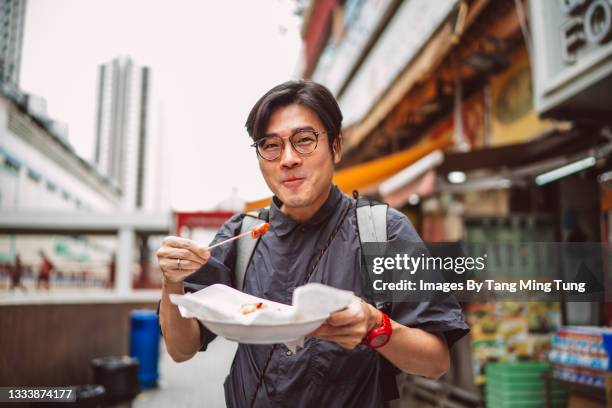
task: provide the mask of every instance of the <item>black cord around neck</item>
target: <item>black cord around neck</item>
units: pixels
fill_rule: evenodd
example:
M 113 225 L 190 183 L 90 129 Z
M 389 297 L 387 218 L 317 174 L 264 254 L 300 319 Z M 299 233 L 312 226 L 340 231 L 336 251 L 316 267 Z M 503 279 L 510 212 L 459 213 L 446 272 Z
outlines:
M 304 284 L 308 283 L 312 274 L 325 253 L 330 246 L 343 223 L 352 205 L 351 202 L 345 209 L 339 221 L 330 235 L 325 245 L 319 253 L 311 268 L 305 277 L 303 285 Z M 249 402 L 249 408 L 253 408 L 257 395 L 262 384 L 268 366 L 271 360 L 277 345 L 274 343 L 268 355 L 265 363 L 258 377 L 257 385 L 254 393 Z

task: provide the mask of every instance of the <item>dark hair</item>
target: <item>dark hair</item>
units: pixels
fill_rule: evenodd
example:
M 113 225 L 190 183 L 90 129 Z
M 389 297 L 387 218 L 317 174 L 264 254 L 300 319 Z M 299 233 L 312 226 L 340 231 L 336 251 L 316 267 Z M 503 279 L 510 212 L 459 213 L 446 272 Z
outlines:
M 264 136 L 271 115 L 277 108 L 293 104 L 300 104 L 315 112 L 327 131 L 330 150 L 335 139 L 341 131 L 342 113 L 332 93 L 324 86 L 312 81 L 302 80 L 295 80 L 285 82 L 272 88 L 258 100 L 249 113 L 245 126 L 250 137 L 256 141 Z

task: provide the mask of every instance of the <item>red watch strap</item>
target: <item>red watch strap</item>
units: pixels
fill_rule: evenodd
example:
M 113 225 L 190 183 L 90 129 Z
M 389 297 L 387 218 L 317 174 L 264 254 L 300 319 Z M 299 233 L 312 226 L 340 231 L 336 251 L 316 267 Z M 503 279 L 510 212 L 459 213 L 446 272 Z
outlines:
M 392 328 L 390 319 L 385 313 L 381 311 L 382 322 L 381 325 L 371 330 L 363 339 L 363 343 L 369 347 L 374 349 L 382 347 L 388 343 L 392 334 Z

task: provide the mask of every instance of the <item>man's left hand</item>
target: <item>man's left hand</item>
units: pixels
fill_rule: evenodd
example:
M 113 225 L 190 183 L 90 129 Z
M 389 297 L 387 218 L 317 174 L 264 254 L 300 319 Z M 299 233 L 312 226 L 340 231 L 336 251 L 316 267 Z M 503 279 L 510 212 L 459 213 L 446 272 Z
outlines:
M 359 345 L 368 332 L 380 324 L 382 316 L 377 309 L 358 298 L 347 307 L 347 308 L 331 314 L 324 324 L 313 332 L 309 334 L 309 337 L 316 337 L 323 340 L 332 341 L 347 349 L 352 349 Z

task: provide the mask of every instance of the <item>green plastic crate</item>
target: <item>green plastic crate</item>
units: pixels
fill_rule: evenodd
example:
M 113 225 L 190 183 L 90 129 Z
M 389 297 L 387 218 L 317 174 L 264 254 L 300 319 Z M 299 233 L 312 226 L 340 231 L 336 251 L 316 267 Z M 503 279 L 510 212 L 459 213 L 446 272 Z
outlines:
M 545 406 L 546 388 L 544 374 L 551 371 L 551 365 L 546 362 L 519 362 L 515 363 L 490 363 L 485 368 L 486 379 L 485 394 L 487 407 L 494 408 L 540 408 Z M 566 391 L 558 381 L 552 381 L 551 386 L 551 396 L 553 407 L 564 407 L 566 402 Z
M 512 376 L 521 375 L 531 375 L 539 373 L 543 373 L 551 370 L 551 365 L 547 362 L 516 362 L 514 363 L 488 363 L 485 368 L 486 375 L 500 375 L 504 376 L 508 375 Z
M 529 399 L 527 400 L 539 399 L 544 400 L 546 396 L 546 391 L 543 389 L 538 391 L 501 392 L 494 390 L 487 390 L 486 393 L 487 398 L 494 399 L 508 400 L 513 399 Z M 552 399 L 565 399 L 567 394 L 565 390 L 552 390 L 551 395 Z
M 505 399 L 507 400 L 499 399 L 486 399 L 486 407 L 497 408 L 541 408 L 545 406 L 545 399 Z M 566 407 L 567 402 L 565 398 L 561 399 L 552 399 L 552 407 L 557 408 Z
M 541 391 L 545 389 L 545 385 L 543 381 L 518 382 L 510 381 L 492 381 L 487 376 L 487 389 L 493 389 L 500 392 L 510 392 L 519 391 L 524 392 Z M 563 386 L 557 381 L 553 381 L 550 388 L 554 391 L 559 390 L 565 390 Z

